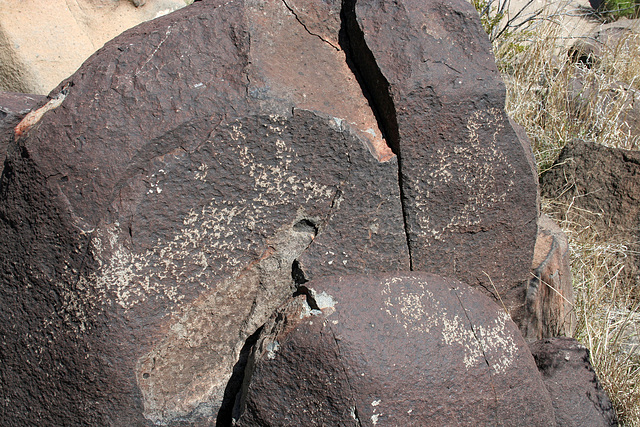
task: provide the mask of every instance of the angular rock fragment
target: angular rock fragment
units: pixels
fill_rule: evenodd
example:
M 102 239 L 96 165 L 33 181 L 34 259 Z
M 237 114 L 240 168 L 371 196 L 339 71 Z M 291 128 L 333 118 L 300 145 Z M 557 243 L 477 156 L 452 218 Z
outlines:
M 616 413 L 608 397 L 600 385 L 590 362 L 589 350 L 572 338 L 556 337 L 537 341 L 529 345 L 552 400 L 558 426 L 618 426 Z
M 424 273 L 406 273 L 322 278 L 307 283 L 309 305 L 299 297 L 285 306 L 265 325 L 246 371 L 245 386 L 235 413 L 238 426 L 306 425 L 385 426 L 402 425 L 554 425 L 554 415 L 550 400 L 530 353 L 516 326 L 499 306 L 481 293 L 459 282 Z
M 527 310 L 526 323 L 521 326 L 521 332 L 525 338 L 534 340 L 558 336 L 572 336 L 575 327 L 576 317 L 573 308 L 573 285 L 570 264 L 570 255 L 567 237 L 559 226 L 552 221 L 547 215 L 543 214 L 538 221 L 538 233 L 532 266 L 532 277 L 529 281 L 529 287 L 527 291 Z

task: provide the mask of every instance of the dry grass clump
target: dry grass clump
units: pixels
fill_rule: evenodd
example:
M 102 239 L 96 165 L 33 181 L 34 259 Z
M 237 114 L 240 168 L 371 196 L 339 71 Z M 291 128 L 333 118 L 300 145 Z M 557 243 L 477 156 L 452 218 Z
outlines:
M 602 48 L 602 54 L 588 61 L 591 66 L 573 59 L 570 53 L 573 42 L 562 36 L 561 13 L 557 11 L 545 18 L 534 21 L 530 25 L 495 42 L 494 46 L 497 62 L 507 86 L 507 111 L 528 130 L 541 172 L 551 165 L 566 142 L 576 137 L 593 141 L 612 147 L 632 149 L 640 149 L 640 135 L 627 123 L 628 115 L 632 113 L 634 97 L 640 102 L 640 35 L 626 35 L 610 47 Z
M 524 126 L 531 140 L 540 174 L 550 168 L 564 145 L 575 137 L 590 140 L 612 147 L 640 150 L 640 114 L 637 129 L 631 121 L 633 101 L 640 102 L 640 35 L 627 35 L 601 50 L 596 56 L 571 54 L 572 41 L 563 27 L 565 15 L 576 13 L 557 3 L 550 3 L 546 8 L 523 24 L 510 19 L 497 2 L 504 0 L 488 0 L 479 11 L 489 14 L 483 21 L 492 40 L 497 63 L 507 87 L 507 112 L 519 123 Z M 557 211 L 557 201 L 543 200 L 543 210 L 554 218 L 568 235 L 572 252 L 572 270 L 574 278 L 575 308 L 578 320 L 575 337 L 590 348 L 594 367 L 617 412 L 622 425 L 640 426 L 640 332 L 640 301 L 633 298 L 633 284 L 625 278 L 626 259 L 634 255 L 631 248 L 640 248 L 640 242 L 630 242 L 598 234 L 591 222 L 593 215 L 568 206 Z M 502 13 L 499 20 L 491 19 L 491 12 Z

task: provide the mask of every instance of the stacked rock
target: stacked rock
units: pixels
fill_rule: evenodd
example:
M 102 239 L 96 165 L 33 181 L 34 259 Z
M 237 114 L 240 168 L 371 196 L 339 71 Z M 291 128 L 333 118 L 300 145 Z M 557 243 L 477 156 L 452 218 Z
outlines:
M 0 353 L 3 384 L 0 420 L 13 425 L 331 425 L 554 424 L 554 406 L 517 325 L 530 324 L 530 270 L 538 231 L 537 180 L 528 143 L 516 133 L 504 111 L 504 89 L 475 10 L 463 1 L 401 1 L 231 0 L 199 2 L 132 29 L 108 43 L 13 129 L 0 185 L 0 249 L 4 255 L 0 269 Z

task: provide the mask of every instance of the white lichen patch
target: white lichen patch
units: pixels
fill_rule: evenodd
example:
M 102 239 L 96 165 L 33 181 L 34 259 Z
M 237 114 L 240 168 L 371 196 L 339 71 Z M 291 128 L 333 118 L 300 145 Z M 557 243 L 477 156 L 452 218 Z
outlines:
M 314 298 L 317 305 L 320 310 L 330 309 L 334 309 L 336 303 L 335 299 L 324 291 L 318 293 L 314 292 Z
M 396 277 L 384 281 L 382 292 L 384 300 L 382 309 L 399 324 L 404 328 L 408 336 L 415 334 L 436 334 L 442 343 L 459 349 L 464 364 L 467 369 L 488 363 L 493 374 L 504 374 L 514 362 L 518 348 L 513 336 L 513 332 L 509 327 L 510 317 L 502 311 L 497 311 L 496 317 L 488 324 L 472 324 L 463 306 L 453 312 L 444 307 L 440 303 L 428 289 L 428 284 L 426 280 L 415 277 L 400 278 Z M 403 285 L 404 280 L 411 280 L 410 290 Z
M 272 341 L 267 344 L 266 349 L 267 350 L 266 355 L 267 359 L 273 360 L 276 356 L 277 351 L 280 349 L 280 345 L 278 341 Z

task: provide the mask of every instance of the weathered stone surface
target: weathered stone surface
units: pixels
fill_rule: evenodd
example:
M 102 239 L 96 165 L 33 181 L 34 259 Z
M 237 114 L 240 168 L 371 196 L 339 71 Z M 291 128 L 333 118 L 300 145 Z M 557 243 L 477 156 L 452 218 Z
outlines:
M 558 426 L 614 426 L 618 425 L 616 414 L 608 397 L 600 385 L 590 362 L 589 350 L 575 340 L 570 338 L 559 337 L 541 340 L 531 344 L 530 347 L 545 384 L 551 396 Z
M 44 100 L 44 96 L 16 93 L 0 92 L 0 175 L 1 175 L 8 145 L 13 139 L 14 135 L 13 130 L 29 111 L 39 103 Z
M 479 285 L 497 300 L 499 295 L 516 321 L 524 315 L 524 297 L 537 229 L 537 196 L 536 177 L 503 108 L 505 91 L 490 53 L 490 47 L 471 4 L 454 1 L 347 1 L 347 26 L 354 59 L 378 111 L 391 147 L 397 147 L 401 172 L 402 198 L 413 268 L 456 278 L 472 285 Z
M 182 0 L 78 0 L 71 2 L 64 0 L 52 0 L 33 2 L 27 2 L 19 0 L 3 0 L 0 4 L 0 91 L 35 93 L 45 95 L 76 70 L 92 54 L 106 42 L 129 28 L 185 6 L 187 2 Z
M 304 425 L 398 426 L 403 425 L 555 425 L 551 403 L 533 359 L 516 326 L 502 308 L 478 291 L 456 281 L 444 279 L 434 275 L 414 273 L 324 278 L 308 282 L 310 307 L 301 299 L 291 302 L 268 322 L 258 340 L 248 371 L 253 373 L 244 391 L 244 402 L 235 410 L 239 426 Z
M 0 187 L 0 283 L 0 354 L 2 379 L 0 421 L 17 425 L 209 425 L 215 422 L 242 349 L 277 308 L 308 280 L 334 274 L 370 274 L 414 268 L 438 270 L 477 279 L 472 282 L 498 292 L 516 317 L 525 297 L 519 268 L 530 267 L 535 233 L 528 235 L 527 209 L 535 205 L 535 185 L 525 153 L 502 112 L 501 88 L 482 30 L 465 4 L 434 3 L 389 7 L 389 22 L 403 19 L 402 10 L 419 19 L 412 8 L 431 8 L 442 41 L 434 52 L 431 36 L 421 34 L 422 24 L 409 19 L 404 24 L 412 41 L 384 38 L 365 28 L 366 43 L 374 42 L 388 68 L 391 53 L 416 68 L 414 77 L 390 74 L 381 78 L 393 85 L 392 95 L 407 94 L 405 104 L 386 104 L 374 90 L 382 75 L 370 72 L 371 58 L 352 16 L 338 27 L 339 5 L 333 2 L 257 0 L 235 2 L 203 1 L 129 30 L 97 52 L 71 77 L 59 85 L 44 105 L 29 113 L 14 130 Z M 441 73 L 428 80 L 432 69 L 441 70 L 440 56 L 458 57 L 458 48 L 474 54 L 465 56 L 473 75 L 463 82 L 479 92 L 458 92 Z M 425 105 L 409 87 L 425 80 L 434 94 Z M 409 148 L 406 172 L 396 155 L 405 142 Z M 428 218 L 442 211 L 448 214 L 447 224 Z M 448 48 L 460 30 L 467 37 Z M 517 195 L 527 202 L 518 208 L 512 205 Z M 397 116 L 399 132 L 389 125 Z M 440 154 L 451 166 L 438 164 Z M 482 278 L 495 282 L 495 290 Z
M 4 418 L 26 423 L 36 420 L 52 424 L 95 424 L 206 422 L 215 419 L 225 386 L 245 339 L 267 320 L 273 310 L 295 291 L 295 281 L 307 274 L 340 271 L 362 272 L 409 269 L 401 210 L 395 157 L 381 163 L 347 120 L 302 110 L 270 112 L 261 102 L 273 95 L 267 89 L 252 99 L 249 72 L 250 45 L 245 12 L 241 5 L 206 3 L 137 28 L 97 53 L 73 78 L 62 84 L 44 116 L 23 121 L 3 178 L 2 249 L 12 256 L 3 259 L 2 283 L 11 292 L 3 302 L 3 345 L 3 359 L 13 359 L 5 368 L 6 389 Z M 302 270 L 296 260 L 313 241 L 315 264 Z M 29 384 L 36 399 L 22 397 L 22 384 Z
M 637 230 L 640 207 L 637 202 L 640 197 L 640 152 L 606 147 L 592 142 L 575 139 L 565 146 L 553 166 L 541 176 L 541 191 L 542 195 L 565 203 L 559 207 L 561 216 L 567 214 L 566 208 L 571 205 L 581 210 L 580 214 L 588 217 L 599 230 L 608 235 L 626 233 Z
M 527 310 L 526 323 L 520 327 L 524 337 L 531 340 L 560 336 L 572 336 L 575 327 L 576 319 L 573 309 L 573 287 L 568 239 L 560 227 L 546 215 L 542 214 L 538 220 L 538 233 L 532 266 L 532 277 L 529 281 L 529 287 L 527 291 Z
M 628 246 L 631 250 L 628 257 L 620 260 L 625 266 L 621 274 L 624 279 L 640 284 L 640 260 L 635 254 L 640 248 L 637 247 L 640 212 L 640 152 L 607 147 L 591 142 L 576 139 L 567 144 L 550 170 L 541 176 L 541 195 L 556 201 L 555 205 L 557 214 L 570 220 L 577 217 L 590 223 L 590 229 L 612 242 L 619 242 Z

